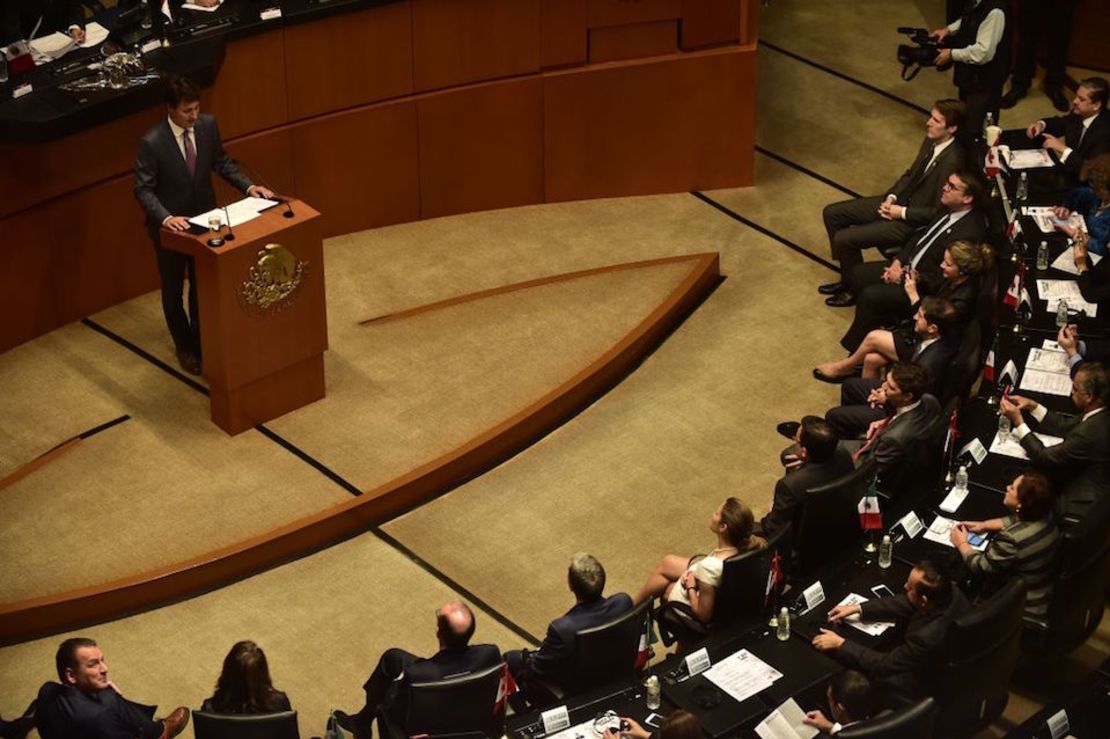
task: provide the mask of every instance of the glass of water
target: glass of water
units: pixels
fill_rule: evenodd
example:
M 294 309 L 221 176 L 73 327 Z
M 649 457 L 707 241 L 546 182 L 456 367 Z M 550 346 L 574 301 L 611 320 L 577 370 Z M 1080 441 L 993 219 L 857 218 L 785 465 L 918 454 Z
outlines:
M 218 232 L 222 226 L 222 221 L 221 217 L 217 214 L 213 214 L 208 216 L 208 223 L 210 230 Z

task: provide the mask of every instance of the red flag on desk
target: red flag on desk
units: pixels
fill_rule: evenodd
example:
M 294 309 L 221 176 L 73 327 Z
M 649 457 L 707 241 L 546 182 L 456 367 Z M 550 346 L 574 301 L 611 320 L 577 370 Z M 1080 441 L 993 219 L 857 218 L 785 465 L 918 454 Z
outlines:
M 860 525 L 863 530 L 880 530 L 883 528 L 881 511 L 879 504 L 879 497 L 872 495 L 868 495 L 861 498 L 857 508 L 859 513 Z
M 648 614 L 644 619 L 643 627 L 641 631 L 635 662 L 635 668 L 640 669 L 645 668 L 653 654 L 651 646 L 654 640 L 654 635 L 652 622 L 652 618 Z
M 996 362 L 995 348 L 992 346 L 987 356 L 983 369 L 983 378 L 987 381 L 992 383 L 995 379 L 995 360 Z
M 509 670 L 507 663 L 502 663 L 502 671 L 494 706 L 494 713 L 499 712 L 509 696 L 515 694 L 519 689 Z
M 1016 271 L 1003 299 L 1004 304 L 1012 308 L 1017 308 L 1021 299 L 1022 287 L 1022 275 L 1020 266 Z
M 783 574 L 781 566 L 781 557 L 777 552 L 771 560 L 765 591 L 764 600 L 764 606 L 770 605 L 773 594 L 776 593 L 783 580 Z

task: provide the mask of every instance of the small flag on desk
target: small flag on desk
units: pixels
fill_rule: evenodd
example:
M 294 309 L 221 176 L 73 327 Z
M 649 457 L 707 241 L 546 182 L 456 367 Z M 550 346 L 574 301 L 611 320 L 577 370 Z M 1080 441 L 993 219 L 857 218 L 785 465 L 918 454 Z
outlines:
M 1020 301 L 1022 289 L 1021 270 L 1016 271 L 1003 299 L 1004 304 L 1012 308 L 1016 308 Z
M 883 528 L 881 511 L 879 504 L 879 497 L 872 495 L 868 495 L 861 498 L 857 508 L 859 513 L 860 525 L 863 530 L 880 530 Z
M 502 671 L 494 706 L 494 713 L 498 713 L 510 695 L 517 693 L 519 689 L 508 668 L 508 663 L 502 663 Z
M 1032 300 L 1030 294 L 1024 285 L 1023 285 L 1021 289 L 1019 304 L 1025 304 L 1031 312 L 1033 307 Z
M 764 606 L 769 605 L 772 601 L 772 597 L 777 591 L 783 579 L 783 574 L 781 566 L 781 557 L 777 552 L 771 560 L 765 591 L 764 600 Z
M 1006 229 L 1006 235 L 1009 240 L 1012 241 L 1018 236 L 1023 234 L 1023 230 L 1015 212 L 1013 221 L 1010 221 Z
M 640 669 L 646 666 L 652 655 L 652 650 L 651 645 L 655 639 L 652 624 L 652 619 L 649 613 L 644 619 L 639 641 L 635 662 L 635 668 Z
M 994 346 L 993 345 L 987 356 L 983 369 L 983 378 L 987 381 L 992 383 L 995 379 L 995 363 L 996 359 Z

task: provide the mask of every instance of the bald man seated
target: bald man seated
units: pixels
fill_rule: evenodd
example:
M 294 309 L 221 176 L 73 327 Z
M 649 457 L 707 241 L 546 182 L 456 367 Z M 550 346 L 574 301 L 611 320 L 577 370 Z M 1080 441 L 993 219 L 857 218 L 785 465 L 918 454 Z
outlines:
M 372 735 L 371 725 L 380 707 L 399 720 L 405 715 L 409 684 L 440 680 L 486 669 L 501 663 L 501 652 L 496 646 L 487 644 L 470 646 L 469 641 L 475 631 L 475 619 L 470 607 L 454 600 L 445 604 L 436 612 L 437 636 L 440 650 L 430 658 L 420 658 L 402 649 L 392 648 L 383 653 L 376 667 L 365 684 L 366 704 L 362 710 L 352 716 L 337 710 L 335 714 L 341 727 L 359 739 L 370 739 Z

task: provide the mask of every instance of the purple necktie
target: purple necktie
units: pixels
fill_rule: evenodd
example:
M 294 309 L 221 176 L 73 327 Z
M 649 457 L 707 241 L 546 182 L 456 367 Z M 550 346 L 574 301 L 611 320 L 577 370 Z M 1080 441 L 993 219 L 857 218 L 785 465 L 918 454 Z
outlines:
M 196 150 L 191 136 L 192 130 L 187 128 L 183 133 L 186 166 L 191 176 L 195 176 L 196 166 Z

